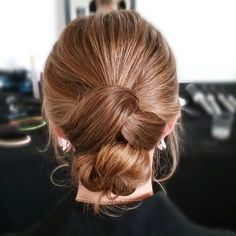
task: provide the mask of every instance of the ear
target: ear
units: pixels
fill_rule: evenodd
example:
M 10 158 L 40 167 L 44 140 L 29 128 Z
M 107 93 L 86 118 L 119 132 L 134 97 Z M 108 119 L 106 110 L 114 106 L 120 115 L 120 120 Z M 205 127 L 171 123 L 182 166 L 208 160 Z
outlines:
M 59 148 L 60 146 L 63 151 L 68 151 L 72 149 L 72 147 L 70 143 L 66 137 L 63 131 L 59 126 L 55 125 L 53 125 L 53 128 L 55 133 L 57 137 L 57 141 Z
M 163 138 L 164 138 L 170 134 L 173 130 L 175 126 L 178 119 L 178 116 L 176 116 L 173 120 L 169 121 L 166 126 L 164 131 Z
M 55 125 L 53 125 L 54 131 L 57 137 L 60 138 L 66 139 L 66 138 L 63 131 L 62 130 L 59 126 Z
M 165 128 L 164 135 L 164 137 L 168 136 L 173 130 L 175 125 L 175 122 L 171 122 L 173 121 L 169 122 L 168 122 Z

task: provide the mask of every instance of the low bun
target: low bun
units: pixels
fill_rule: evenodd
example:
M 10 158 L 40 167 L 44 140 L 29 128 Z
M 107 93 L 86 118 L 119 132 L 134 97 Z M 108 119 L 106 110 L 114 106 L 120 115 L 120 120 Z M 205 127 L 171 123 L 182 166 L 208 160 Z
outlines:
M 150 160 L 147 152 L 143 150 L 138 150 L 133 148 L 127 144 L 116 144 L 114 145 L 107 145 L 102 148 L 97 154 L 89 154 L 81 156 L 76 157 L 75 159 L 73 176 L 77 176 L 85 187 L 91 191 L 95 192 L 100 191 L 105 195 L 109 197 L 113 196 L 124 196 L 129 195 L 134 192 L 137 186 L 141 183 L 145 181 L 150 178 L 151 172 Z M 141 167 L 142 171 L 139 171 Z
M 85 187 L 91 191 L 99 192 L 108 196 L 124 196 L 129 195 L 134 192 L 138 185 L 150 178 L 151 170 L 149 154 L 147 149 L 151 149 L 157 142 L 160 130 L 160 120 L 154 113 L 142 112 L 139 109 L 139 101 L 131 89 L 119 86 L 107 86 L 99 88 L 87 93 L 81 101 L 73 107 L 73 111 L 64 129 L 67 136 L 74 147 L 75 151 L 74 155 L 75 157 L 72 174 L 76 180 L 76 178 L 80 180 Z

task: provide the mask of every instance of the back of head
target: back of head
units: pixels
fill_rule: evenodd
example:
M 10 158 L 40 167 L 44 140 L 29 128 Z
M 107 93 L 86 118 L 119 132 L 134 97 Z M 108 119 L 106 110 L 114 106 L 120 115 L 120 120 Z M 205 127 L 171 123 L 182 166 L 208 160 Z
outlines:
M 150 24 L 140 17 L 137 13 L 130 11 L 113 11 L 106 14 L 99 13 L 88 17 L 74 20 L 67 26 L 54 46 L 49 56 L 45 67 L 43 88 L 44 96 L 44 110 L 49 123 L 50 132 L 55 136 L 53 126 L 59 126 L 73 147 L 72 175 L 75 181 L 80 180 L 86 188 L 92 191 L 98 191 L 109 196 L 113 194 L 123 196 L 131 194 L 139 184 L 147 180 L 153 174 L 148 153 L 151 149 L 155 148 L 162 138 L 166 124 L 178 115 L 180 108 L 178 98 L 178 85 L 176 77 L 176 68 L 174 58 L 168 45 L 160 33 Z M 173 136 L 169 135 L 169 143 L 172 149 L 176 148 Z M 175 164 L 176 154 L 174 149 L 173 158 Z

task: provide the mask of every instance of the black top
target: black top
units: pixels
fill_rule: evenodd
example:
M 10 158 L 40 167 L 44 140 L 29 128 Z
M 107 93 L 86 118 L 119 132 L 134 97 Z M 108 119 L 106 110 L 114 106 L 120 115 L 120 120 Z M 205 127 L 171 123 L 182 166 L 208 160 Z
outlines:
M 22 234 L 19 235 L 26 236 L 32 235 L 37 236 L 51 235 L 60 236 L 106 236 L 110 235 L 115 236 L 127 235 L 132 236 L 181 236 L 236 236 L 236 234 L 228 231 L 212 230 L 196 225 L 187 219 L 168 198 L 163 192 L 157 192 L 152 196 L 140 202 L 138 207 L 134 209 L 126 211 L 119 217 L 112 217 L 105 215 L 94 215 L 90 209 L 85 210 L 84 203 L 79 203 L 74 201 L 74 195 L 70 194 L 50 214 L 45 221 L 32 227 Z M 128 204 L 127 207 L 132 207 L 138 203 Z

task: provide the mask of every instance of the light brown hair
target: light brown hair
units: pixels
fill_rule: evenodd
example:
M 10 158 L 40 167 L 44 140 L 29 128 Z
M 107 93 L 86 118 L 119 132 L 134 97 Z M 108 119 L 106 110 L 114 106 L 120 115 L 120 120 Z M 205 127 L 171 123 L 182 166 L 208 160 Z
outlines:
M 179 114 L 180 108 L 178 97 L 178 87 L 175 60 L 167 43 L 159 31 L 133 11 L 113 11 L 106 14 L 101 13 L 74 20 L 67 26 L 54 46 L 47 60 L 44 72 L 43 92 L 44 96 L 43 108 L 49 124 L 49 130 L 56 144 L 55 135 L 53 125 L 60 127 L 73 147 L 71 173 L 76 185 L 79 178 L 84 186 L 91 191 L 100 191 L 108 197 L 112 194 L 125 196 L 131 194 L 138 185 L 157 173 L 160 181 L 171 176 L 176 167 L 177 159 L 177 141 L 173 131 L 167 138 L 168 149 L 172 156 L 171 166 L 168 172 L 161 176 L 161 168 L 159 159 L 155 159 L 155 170 L 150 166 L 149 151 L 157 146 L 161 139 L 167 123 L 171 121 Z

